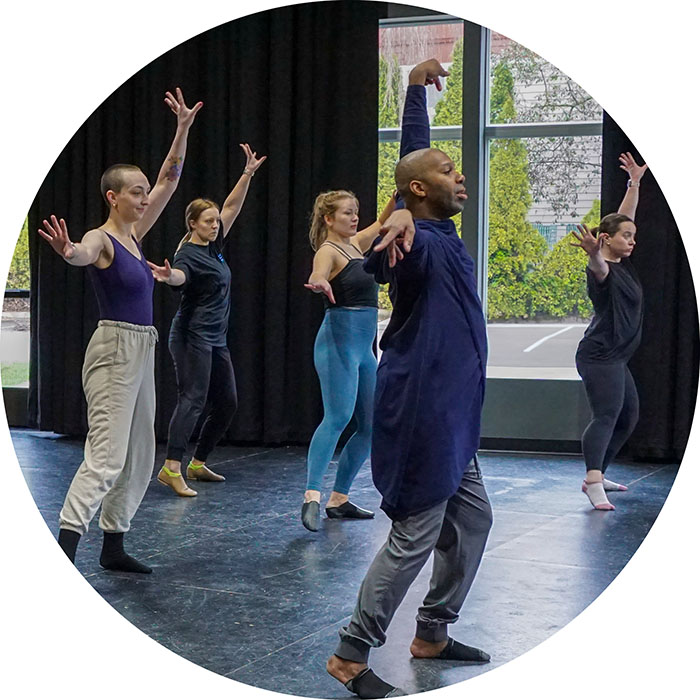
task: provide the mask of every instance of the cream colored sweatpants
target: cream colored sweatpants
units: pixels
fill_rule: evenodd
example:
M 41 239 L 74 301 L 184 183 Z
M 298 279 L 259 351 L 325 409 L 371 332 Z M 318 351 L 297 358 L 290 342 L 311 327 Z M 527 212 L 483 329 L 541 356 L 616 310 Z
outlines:
M 154 430 L 155 408 L 154 359 L 157 332 L 154 327 L 104 320 L 99 322 L 86 351 L 82 374 L 83 387 L 87 402 L 88 431 L 83 460 L 71 484 L 59 517 L 61 528 L 84 534 L 101 503 L 99 527 L 106 532 L 127 532 L 131 521 L 142 500 L 152 474 L 155 455 L 155 435 Z

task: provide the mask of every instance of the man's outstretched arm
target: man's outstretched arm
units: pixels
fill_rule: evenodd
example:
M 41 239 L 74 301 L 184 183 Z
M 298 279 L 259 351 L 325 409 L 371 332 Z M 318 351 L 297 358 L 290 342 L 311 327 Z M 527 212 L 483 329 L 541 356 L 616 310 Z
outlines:
M 415 66 L 410 73 L 402 121 L 400 158 L 413 151 L 430 147 L 430 126 L 427 108 L 426 92 L 423 86 L 434 84 L 438 90 L 442 89 L 441 77 L 445 77 L 449 74 L 436 59 L 430 59 Z

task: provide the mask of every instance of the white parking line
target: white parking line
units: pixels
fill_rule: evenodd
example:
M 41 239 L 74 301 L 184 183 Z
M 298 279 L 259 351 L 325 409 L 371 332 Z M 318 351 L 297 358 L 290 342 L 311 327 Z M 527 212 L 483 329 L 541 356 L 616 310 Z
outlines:
M 563 328 L 556 332 L 546 336 L 543 338 L 537 341 L 522 351 L 526 353 L 529 352 L 538 347 L 548 340 L 569 330 L 575 326 L 570 325 L 564 328 Z

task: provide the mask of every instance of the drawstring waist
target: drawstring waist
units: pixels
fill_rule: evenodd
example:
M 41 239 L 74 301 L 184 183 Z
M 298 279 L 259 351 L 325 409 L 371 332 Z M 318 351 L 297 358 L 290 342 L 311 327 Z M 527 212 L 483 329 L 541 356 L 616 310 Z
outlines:
M 103 326 L 107 326 L 119 328 L 130 331 L 146 334 L 150 335 L 150 344 L 155 345 L 158 340 L 158 330 L 153 326 L 145 326 L 121 321 L 105 320 L 103 319 L 98 321 L 98 327 Z

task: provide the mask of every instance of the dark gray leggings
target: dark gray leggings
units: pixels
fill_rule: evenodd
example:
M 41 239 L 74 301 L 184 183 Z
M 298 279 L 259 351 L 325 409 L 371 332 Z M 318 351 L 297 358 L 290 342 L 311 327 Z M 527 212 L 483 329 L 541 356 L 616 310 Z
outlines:
M 181 461 L 189 442 L 190 437 L 202 412 L 208 403 L 209 409 L 201 429 L 193 457 L 200 461 L 205 462 L 209 454 L 223 436 L 237 410 L 237 392 L 234 372 L 228 347 L 213 347 L 204 343 L 187 342 L 171 337 L 169 341 L 169 348 L 174 362 L 178 391 L 177 405 L 170 421 L 166 454 L 166 459 Z
M 592 420 L 584 431 L 581 440 L 586 470 L 599 470 L 604 473 L 610 461 L 614 458 L 630 436 L 638 420 L 639 414 L 639 400 L 633 378 L 625 363 L 603 364 L 577 362 L 577 370 L 583 381 L 592 415 Z

